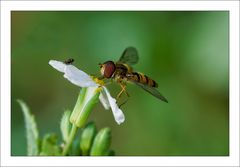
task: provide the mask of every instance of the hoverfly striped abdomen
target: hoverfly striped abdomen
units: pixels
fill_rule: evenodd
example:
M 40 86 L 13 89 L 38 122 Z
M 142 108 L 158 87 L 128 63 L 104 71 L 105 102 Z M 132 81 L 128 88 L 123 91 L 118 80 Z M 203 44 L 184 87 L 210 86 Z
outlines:
M 133 72 L 127 75 L 129 80 L 132 81 L 138 82 L 149 86 L 152 87 L 156 87 L 157 89 L 158 85 L 154 80 L 153 80 L 147 76 L 141 73 L 135 72 Z

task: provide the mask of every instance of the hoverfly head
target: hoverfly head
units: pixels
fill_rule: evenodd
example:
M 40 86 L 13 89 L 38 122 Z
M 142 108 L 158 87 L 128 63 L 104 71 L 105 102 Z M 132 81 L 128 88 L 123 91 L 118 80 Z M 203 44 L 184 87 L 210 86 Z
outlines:
M 100 67 L 100 71 L 102 75 L 103 76 L 107 78 L 111 78 L 114 73 L 116 69 L 115 63 L 112 61 L 106 61 L 105 63 L 101 64 L 99 64 Z

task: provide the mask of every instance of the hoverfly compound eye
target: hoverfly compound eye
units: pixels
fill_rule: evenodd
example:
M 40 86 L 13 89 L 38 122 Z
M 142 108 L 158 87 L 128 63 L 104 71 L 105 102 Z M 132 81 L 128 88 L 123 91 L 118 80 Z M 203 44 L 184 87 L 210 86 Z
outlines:
M 109 78 L 111 78 L 114 73 L 116 69 L 116 67 L 114 63 L 115 62 L 109 61 L 108 61 L 103 64 L 104 68 L 103 75 L 104 73 L 104 77 Z

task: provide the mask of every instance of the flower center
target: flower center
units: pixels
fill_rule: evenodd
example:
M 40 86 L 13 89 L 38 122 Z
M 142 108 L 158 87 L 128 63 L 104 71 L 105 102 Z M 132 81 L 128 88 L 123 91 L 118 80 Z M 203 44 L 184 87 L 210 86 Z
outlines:
M 92 77 L 92 78 L 95 82 L 101 86 L 104 86 L 105 84 L 106 83 L 102 80 L 95 77 Z

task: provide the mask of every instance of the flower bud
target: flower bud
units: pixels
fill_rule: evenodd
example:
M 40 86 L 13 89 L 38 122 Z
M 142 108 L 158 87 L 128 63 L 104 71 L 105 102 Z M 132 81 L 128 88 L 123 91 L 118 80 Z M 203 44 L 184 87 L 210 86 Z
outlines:
M 99 97 L 101 89 L 102 88 L 96 87 L 88 87 L 86 88 L 82 88 L 75 106 L 73 111 L 70 117 L 70 122 L 75 125 L 79 128 L 82 128 L 86 122 L 93 108 L 97 103 L 99 101 Z
M 110 128 L 104 128 L 100 130 L 94 140 L 93 145 L 91 149 L 90 155 L 95 156 L 99 156 L 106 155 L 111 143 L 111 132 Z
M 92 121 L 91 123 L 88 123 L 84 129 L 83 130 L 83 131 L 81 135 L 80 142 L 80 147 L 82 151 L 82 155 L 89 155 L 89 151 L 90 151 L 93 141 L 94 138 L 97 132 L 97 130 L 95 125 Z

